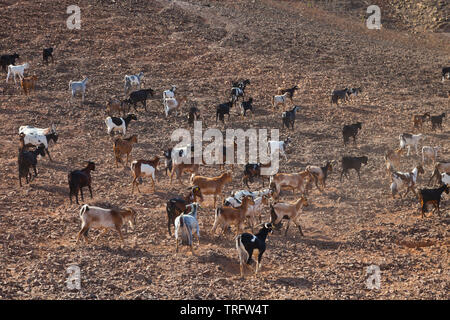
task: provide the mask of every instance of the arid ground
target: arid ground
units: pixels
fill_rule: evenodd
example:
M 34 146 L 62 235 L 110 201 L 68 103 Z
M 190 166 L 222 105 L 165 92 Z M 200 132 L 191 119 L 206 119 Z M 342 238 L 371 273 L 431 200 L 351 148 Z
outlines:
M 380 0 L 383 26 L 381 30 L 369 30 L 361 19 L 368 5 L 355 1 L 343 1 L 347 7 L 332 8 L 317 1 L 280 1 L 274 0 L 78 1 L 81 11 L 81 30 L 69 30 L 66 25 L 68 1 L 26 0 L 0 0 L 0 53 L 20 53 L 19 63 L 30 62 L 26 75 L 36 74 L 39 78 L 36 91 L 27 96 L 1 73 L 0 88 L 1 149 L 0 184 L 0 299 L 449 299 L 449 195 L 443 195 L 441 214 L 421 219 L 418 200 L 410 193 L 405 199 L 392 199 L 384 165 L 384 152 L 398 147 L 398 135 L 404 132 L 416 133 L 411 124 L 412 114 L 449 112 L 450 81 L 441 82 L 441 68 L 450 65 L 450 40 L 446 24 L 436 22 L 448 19 L 448 5 L 437 0 L 436 20 L 414 15 L 417 23 L 409 29 L 407 20 L 396 20 L 405 11 L 395 11 Z M 199 213 L 201 242 L 193 256 L 186 247 L 175 254 L 175 240 L 167 232 L 165 204 L 168 199 L 186 192 L 187 185 L 170 184 L 162 166 L 158 173 L 155 194 L 145 179 L 140 194 L 131 194 L 131 173 L 128 167 L 114 165 L 112 138 L 107 135 L 105 123 L 105 102 L 113 96 L 123 99 L 124 75 L 144 72 L 143 87 L 156 89 L 156 97 L 148 102 L 148 113 L 141 108 L 136 112 L 138 121 L 131 122 L 127 135 L 138 134 L 139 141 L 133 150 L 133 159 L 150 158 L 176 143 L 169 140 L 176 128 L 189 128 L 186 118 L 187 108 L 195 103 L 202 111 L 204 128 L 279 128 L 281 138 L 290 137 L 293 142 L 288 148 L 288 162 L 282 159 L 280 172 L 299 172 L 309 164 L 322 165 L 327 160 L 338 160 L 322 194 L 315 188 L 308 195 L 309 205 L 302 213 L 303 238 L 292 225 L 286 238 L 278 232 L 269 238 L 260 275 L 239 280 L 239 264 L 233 235 L 219 236 L 210 233 L 214 218 L 213 198 L 207 196 Z M 80 205 L 70 204 L 67 177 L 69 171 L 83 167 L 86 160 L 95 161 L 97 169 L 93 174 L 93 199 L 85 192 L 85 203 L 104 206 L 131 206 L 138 211 L 137 227 L 126 231 L 123 245 L 114 231 L 88 244 L 75 244 L 80 225 Z M 18 187 L 18 129 L 22 124 L 44 128 L 56 124 L 59 140 L 49 145 L 53 163 L 46 157 L 38 160 L 38 176 L 31 184 Z M 230 121 L 215 126 L 215 105 L 228 101 L 232 79 L 250 78 L 246 93 L 254 99 L 254 117 L 239 118 L 233 108 Z M 294 130 L 281 129 L 281 110 L 271 110 L 270 101 L 277 88 L 297 84 L 300 89 L 294 97 L 294 104 L 301 106 Z M 161 94 L 173 84 L 178 87 L 177 96 L 187 95 L 188 101 L 181 115 L 164 118 Z M 450 149 L 448 116 L 441 131 L 432 132 L 429 121 L 424 126 L 425 145 L 441 146 L 438 160 L 448 159 Z M 370 160 L 362 169 L 360 182 L 353 170 L 350 180 L 339 181 L 342 155 L 366 155 Z M 363 94 L 342 105 L 330 107 L 331 90 L 362 86 Z M 78 95 L 70 106 L 69 80 L 80 81 L 85 75 L 90 78 L 84 105 Z M 356 145 L 343 146 L 342 126 L 357 121 L 363 123 Z M 66 288 L 67 269 L 73 263 L 81 269 L 81 291 Z M 366 267 L 377 264 L 381 271 L 380 289 L 366 288 Z M 225 187 L 224 196 L 241 187 L 243 164 L 233 169 L 233 182 Z M 414 153 L 402 159 L 400 171 L 409 171 L 422 159 Z M 42 48 L 54 46 L 55 64 L 42 63 Z M 427 187 L 433 166 L 425 165 L 425 174 L 418 177 L 418 187 Z M 222 172 L 217 165 L 201 166 L 201 174 L 214 177 Z M 280 201 L 294 201 L 298 196 L 284 190 Z M 266 207 L 262 215 L 267 222 L 270 214 Z M 252 190 L 260 189 L 261 183 L 251 184 Z M 91 240 L 99 233 L 91 230 Z

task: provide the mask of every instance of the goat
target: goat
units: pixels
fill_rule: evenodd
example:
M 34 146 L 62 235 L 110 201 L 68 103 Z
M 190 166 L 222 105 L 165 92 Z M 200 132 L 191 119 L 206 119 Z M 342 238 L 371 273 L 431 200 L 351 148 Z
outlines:
M 199 235 L 200 237 L 199 230 L 199 225 L 197 219 L 197 212 L 199 207 L 199 203 L 194 203 L 187 205 L 191 210 L 189 213 L 185 214 L 184 213 L 176 217 L 174 222 L 175 228 L 176 247 L 176 251 L 178 254 L 179 242 L 179 238 L 181 238 L 181 244 L 190 246 L 192 254 L 194 254 L 192 243 L 192 236 L 193 232 L 196 232 L 198 242 L 198 246 L 200 244 Z
M 15 65 L 15 60 L 18 59 L 19 59 L 19 55 L 16 53 L 15 53 L 11 55 L 4 55 L 0 56 L 0 64 L 4 72 L 5 71 L 6 73 L 8 65 Z
M 255 235 L 248 233 L 242 233 L 236 237 L 236 249 L 237 249 L 240 262 L 240 273 L 242 278 L 244 266 L 250 267 L 252 260 L 253 251 L 256 249 L 258 250 L 258 258 L 255 271 L 255 276 L 257 276 L 258 272 L 261 267 L 262 256 L 266 249 L 266 244 L 265 242 L 269 232 L 272 233 L 272 223 L 265 223 L 262 229 Z
M 256 222 L 256 215 L 259 214 L 259 221 L 261 222 L 262 215 L 261 214 L 264 205 L 269 205 L 269 196 L 271 193 L 270 189 L 267 189 L 267 194 L 263 194 L 259 196 L 256 196 L 255 193 L 249 192 L 245 190 L 245 194 L 243 194 L 240 197 L 238 192 L 234 197 L 229 197 L 224 200 L 224 206 L 230 206 L 234 208 L 237 208 L 241 206 L 243 197 L 247 196 L 251 196 L 254 201 L 254 205 L 250 205 L 247 211 L 247 218 L 251 223 L 252 229 Z
M 274 140 L 268 141 L 268 152 L 271 156 L 271 159 L 275 151 L 278 150 L 281 155 L 284 156 L 286 161 L 287 161 L 286 150 L 287 145 L 291 142 L 291 139 L 288 137 L 283 141 L 272 141 Z
M 317 189 L 321 191 L 321 192 L 325 189 L 326 185 L 326 180 L 328 176 L 328 174 L 332 172 L 332 166 L 333 166 L 332 162 L 328 161 L 327 161 L 325 165 L 326 166 L 321 167 L 317 166 L 308 165 L 305 170 L 310 173 L 311 176 L 314 180 Z M 318 182 L 320 182 L 322 187 L 322 190 L 320 190 L 319 186 L 318 187 Z
M 420 165 L 418 165 L 410 172 L 405 173 L 401 172 L 392 172 L 391 174 L 392 182 L 390 186 L 391 191 L 393 199 L 395 199 L 395 195 L 398 193 L 401 199 L 404 197 L 400 194 L 398 190 L 403 187 L 406 187 L 407 189 L 404 195 L 405 197 L 411 189 L 417 198 L 415 187 L 418 175 L 424 173 L 423 167 Z
M 436 128 L 440 128 L 442 132 L 442 129 L 443 131 L 442 124 L 443 119 L 446 115 L 446 113 L 442 113 L 441 115 L 433 116 L 432 115 L 430 119 L 432 126 L 432 130 L 435 130 Z
M 230 109 L 233 105 L 233 102 L 232 101 L 224 103 L 223 103 L 216 106 L 216 125 L 219 118 L 224 124 L 224 115 L 227 114 L 228 114 L 228 121 L 230 117 Z
M 360 122 L 355 123 L 350 125 L 344 125 L 342 132 L 343 136 L 344 144 L 345 147 L 349 141 L 350 137 L 353 137 L 355 147 L 356 145 L 356 137 L 358 133 L 359 132 L 357 131 L 362 129 L 362 123 Z
M 121 101 L 117 99 L 110 99 L 106 105 L 106 113 L 110 116 L 112 116 L 113 113 L 116 112 L 122 115 L 125 115 L 126 110 L 125 109 L 125 105 L 126 101 L 125 100 Z
M 72 101 L 72 100 L 77 92 L 81 92 L 82 94 L 82 102 L 84 102 L 86 87 L 86 85 L 88 81 L 88 77 L 87 76 L 84 80 L 80 81 L 70 81 L 69 84 L 69 90 L 71 90 L 71 96 L 70 100 Z
M 312 176 L 309 171 L 305 170 L 298 173 L 278 173 L 271 177 L 270 184 L 270 188 L 273 189 L 273 195 L 272 193 L 273 198 L 277 198 L 281 192 L 282 188 L 291 188 L 293 193 L 297 190 L 302 194 L 306 194 L 307 185 L 309 185 L 310 180 Z
M 444 173 L 450 173 L 450 162 L 449 161 L 445 162 L 438 162 L 435 166 L 435 168 L 432 175 L 428 183 L 429 185 L 433 179 L 439 180 L 438 181 L 440 184 L 441 182 L 441 174 Z
M 234 191 L 231 193 L 231 197 L 226 198 L 223 202 L 225 206 L 239 207 L 242 203 L 242 198 L 245 196 L 251 196 L 254 200 L 259 197 L 268 196 L 272 194 L 272 190 L 270 189 L 263 189 L 263 190 L 251 192 L 252 191 L 244 190 Z
M 181 178 L 183 173 L 186 172 L 192 173 L 191 174 L 190 182 L 198 173 L 200 165 L 195 163 L 186 163 L 182 162 L 180 163 L 176 163 L 172 162 L 172 168 L 170 178 L 170 184 L 172 184 L 172 180 L 175 173 L 176 173 L 177 180 L 181 183 L 180 184 L 184 185 Z
M 355 97 L 359 95 L 363 91 L 361 87 L 357 87 L 359 88 L 352 88 L 348 89 L 347 93 L 347 97 L 350 98 L 352 97 L 350 96 L 355 96 Z
M 275 109 L 278 105 L 282 105 L 285 106 L 286 104 L 287 99 L 289 95 L 289 92 L 287 92 L 282 95 L 276 95 L 272 96 L 272 108 Z
M 233 86 L 231 90 L 231 101 L 232 105 L 237 102 L 237 101 L 241 96 L 243 100 L 245 95 L 245 90 L 246 86 L 250 84 L 250 80 L 248 79 L 244 80 L 242 80 L 238 82 L 232 83 Z
M 181 111 L 183 104 L 187 101 L 187 97 L 185 96 L 182 96 L 178 102 L 175 98 L 168 98 L 164 99 L 164 107 L 166 119 L 168 116 L 170 111 L 174 110 L 176 111 L 176 115 L 177 117 L 178 113 L 179 108 Z
M 447 79 L 450 79 L 450 67 L 446 67 L 442 68 L 442 82 L 444 82 L 445 81 L 445 77 L 447 77 Z
M 133 106 L 136 112 L 137 112 L 137 103 L 140 102 L 144 107 L 145 111 L 147 111 L 146 106 L 146 100 L 148 100 L 149 96 L 153 97 L 154 95 L 154 90 L 150 88 L 151 89 L 142 89 L 137 91 L 131 92 L 129 98 L 123 101 Z M 129 106 L 128 111 L 129 113 L 130 108 Z
M 427 119 L 430 120 L 430 116 L 431 117 L 429 112 L 427 112 L 422 115 L 413 115 L 412 120 L 414 129 L 418 129 L 422 130 L 423 128 L 423 124 Z
M 78 193 L 80 190 L 82 202 L 84 200 L 82 188 L 87 186 L 90 192 L 91 198 L 93 198 L 92 190 L 91 186 L 92 180 L 91 175 L 91 171 L 95 171 L 95 162 L 88 161 L 86 167 L 80 170 L 73 170 L 68 174 L 69 194 L 71 205 L 72 203 L 72 195 L 75 195 L 76 199 L 76 203 L 79 204 L 78 199 Z
M 31 76 L 22 78 L 20 83 L 23 90 L 26 95 L 28 95 L 28 92 L 32 91 L 30 90 L 35 90 L 35 86 L 38 79 L 39 78 L 35 75 Z
M 192 106 L 189 110 L 188 117 L 188 123 L 192 125 L 193 123 L 194 125 L 194 121 L 197 121 L 201 116 L 200 111 L 196 106 Z
M 271 223 L 276 229 L 280 229 L 283 218 L 284 219 L 288 220 L 285 231 L 285 236 L 287 236 L 288 229 L 291 221 L 298 227 L 301 236 L 304 236 L 300 224 L 300 211 L 302 207 L 307 207 L 308 203 L 307 199 L 303 196 L 296 201 L 292 203 L 278 203 L 270 205 L 271 217 Z
M 52 48 L 44 48 L 43 51 L 43 61 L 47 64 L 48 64 L 48 60 L 51 56 L 52 62 L 53 63 L 54 63 L 53 52 L 54 49 Z
M 132 195 L 134 191 L 135 184 L 139 193 L 141 192 L 138 184 L 137 179 L 142 177 L 149 176 L 152 182 L 153 188 L 153 192 L 155 192 L 155 185 L 156 177 L 155 175 L 160 159 L 158 156 L 154 156 L 152 160 L 136 160 L 131 163 L 131 170 L 133 178 L 132 185 Z
M 416 135 L 407 133 L 403 133 L 399 135 L 400 144 L 400 148 L 403 149 L 406 147 L 408 148 L 407 156 L 411 155 L 410 154 L 410 150 L 411 146 L 415 146 L 416 154 L 418 154 L 418 143 L 426 137 L 422 134 L 418 134 Z
M 288 93 L 288 97 L 291 101 L 292 102 L 295 92 L 299 89 L 297 85 L 293 86 L 295 87 L 289 88 L 278 88 L 277 91 L 277 95 L 285 95 L 283 94 Z
M 331 106 L 332 106 L 334 102 L 338 107 L 338 103 L 340 99 L 341 100 L 347 101 L 348 99 L 348 94 L 349 90 L 350 89 L 346 88 L 343 90 L 334 90 L 331 95 Z
M 244 184 L 249 188 L 250 188 L 248 182 L 253 182 L 253 178 L 258 177 L 260 177 L 262 181 L 262 185 L 264 188 L 264 180 L 265 178 L 270 179 L 270 175 L 265 177 L 261 175 L 261 168 L 269 168 L 271 167 L 271 163 L 266 164 L 256 163 L 247 163 L 244 168 L 244 172 L 242 180 L 243 185 Z
M 23 145 L 19 149 L 18 163 L 19 179 L 19 184 L 22 188 L 21 178 L 24 177 L 26 178 L 26 182 L 27 184 L 34 179 L 31 174 L 30 169 L 33 168 L 34 172 L 34 177 L 37 177 L 37 172 L 36 168 L 37 164 L 37 155 L 45 156 L 45 146 L 42 144 L 32 151 L 26 151 Z
M 142 72 L 138 73 L 140 74 L 134 75 L 125 75 L 124 80 L 125 84 L 124 86 L 125 96 L 127 93 L 133 85 L 139 87 L 137 88 L 141 89 L 141 80 L 144 76 L 144 73 Z
M 349 180 L 348 171 L 351 169 L 356 169 L 354 170 L 358 173 L 358 177 L 360 181 L 360 172 L 362 164 L 368 165 L 367 164 L 368 160 L 367 156 L 354 157 L 350 156 L 343 156 L 341 160 L 342 170 L 340 178 L 341 183 L 342 181 L 342 176 L 345 175 Z
M 244 229 L 244 223 L 249 215 L 248 211 L 250 205 L 254 205 L 255 203 L 251 196 L 245 196 L 242 200 L 242 205 L 236 208 L 230 207 L 220 207 L 216 208 L 215 213 L 215 218 L 211 233 L 215 234 L 215 231 L 220 224 L 223 229 L 223 235 L 228 228 L 226 226 L 235 225 L 237 230 L 236 235 Z
M 48 149 L 49 143 L 52 139 L 55 144 L 57 141 L 59 136 L 56 132 L 55 128 L 52 124 L 52 127 L 43 129 L 41 128 L 37 128 L 30 126 L 21 126 L 19 129 L 19 134 L 23 140 L 23 144 L 26 146 L 34 146 L 39 147 L 42 143 L 45 147 L 45 151 L 49 157 L 50 161 L 53 161 L 49 153 Z
M 6 80 L 6 83 L 8 83 L 8 80 L 11 74 L 12 75 L 14 76 L 14 84 L 16 84 L 16 75 L 18 76 L 20 80 L 23 79 L 24 75 L 24 70 L 30 67 L 28 63 L 23 63 L 25 64 L 14 66 L 16 65 L 12 65 L 12 64 L 8 66 L 8 72 Z
M 442 173 L 441 176 L 441 181 L 442 183 L 450 186 L 450 174 L 446 173 Z
M 113 148 L 115 159 L 116 167 L 118 167 L 118 162 L 123 163 L 122 160 L 122 155 L 126 154 L 127 158 L 125 166 L 129 165 L 128 164 L 129 158 L 132 159 L 129 156 L 132 150 L 133 146 L 134 143 L 138 143 L 137 135 L 132 135 L 131 137 L 124 139 L 118 138 L 114 141 Z
M 173 198 L 167 201 L 166 206 L 166 210 L 168 218 L 168 223 L 167 223 L 169 235 L 171 236 L 171 230 L 170 228 L 171 224 L 174 225 L 176 217 L 180 215 L 181 213 L 186 212 L 187 206 L 188 205 L 194 202 L 198 202 L 198 198 L 202 203 L 204 199 L 200 188 L 197 186 L 193 186 L 188 189 L 189 193 L 186 196 L 182 197 Z
M 115 229 L 119 234 L 121 241 L 125 242 L 121 231 L 121 227 L 128 222 L 134 229 L 136 225 L 136 216 L 137 214 L 135 210 L 131 208 L 117 209 L 106 209 L 85 204 L 80 208 L 80 218 L 82 222 L 80 231 L 79 231 L 76 243 L 78 243 L 82 235 L 86 243 L 88 242 L 87 234 L 90 228 L 100 228 L 104 230 L 102 234 L 97 237 L 97 239 L 108 231 L 108 229 Z
M 252 107 L 253 98 L 251 97 L 247 100 L 249 101 L 243 101 L 239 104 L 240 112 L 241 110 L 241 115 L 242 117 L 246 116 L 246 113 L 249 109 L 252 113 L 252 117 L 254 118 L 253 105 Z
M 421 207 L 422 218 L 424 218 L 428 203 L 432 203 L 435 209 L 439 213 L 439 217 L 441 215 L 439 209 L 441 198 L 443 192 L 449 193 L 449 187 L 447 184 L 443 184 L 441 187 L 434 189 L 420 189 L 418 195 Z
M 121 132 L 123 136 L 125 136 L 128 126 L 132 119 L 137 121 L 137 119 L 136 115 L 132 114 L 128 114 L 125 118 L 113 117 L 108 117 L 105 119 L 105 123 L 107 127 L 107 131 L 110 136 L 114 131 L 118 131 Z
M 440 147 L 423 146 L 422 149 L 422 164 L 425 165 L 425 163 L 430 161 L 431 160 L 433 164 L 434 165 L 436 161 L 438 151 L 440 150 Z
M 296 112 L 301 109 L 300 108 L 299 106 L 295 106 L 290 110 L 282 113 L 282 121 L 283 127 L 286 126 L 287 128 L 291 127 L 291 129 L 294 129 L 294 125 L 296 116 Z
M 172 84 L 171 89 L 170 89 L 163 91 L 163 100 L 167 99 L 168 98 L 174 98 L 175 96 L 176 87 L 177 86 L 173 85 Z
M 402 149 L 400 148 L 396 150 L 390 150 L 386 152 L 384 157 L 387 170 L 387 173 L 390 174 L 390 168 L 398 168 L 400 164 L 400 160 L 402 155 L 404 155 L 406 149 Z
M 214 207 L 216 207 L 217 196 L 222 193 L 223 188 L 226 183 L 232 183 L 232 176 L 231 172 L 225 172 L 219 176 L 211 178 L 202 176 L 195 176 L 191 181 L 192 184 L 198 186 L 201 190 L 203 195 L 209 195 L 214 194 Z

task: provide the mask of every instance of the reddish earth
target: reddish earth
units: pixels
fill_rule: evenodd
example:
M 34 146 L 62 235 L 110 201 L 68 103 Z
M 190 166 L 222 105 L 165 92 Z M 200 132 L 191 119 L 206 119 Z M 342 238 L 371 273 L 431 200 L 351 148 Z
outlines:
M 446 194 L 442 203 L 442 216 L 419 217 L 417 200 L 411 194 L 402 200 L 390 198 L 389 181 L 384 172 L 384 152 L 398 146 L 398 134 L 411 131 L 411 115 L 428 111 L 434 114 L 449 112 L 450 81 L 441 82 L 441 68 L 449 63 L 450 47 L 448 33 L 412 33 L 395 29 L 368 30 L 357 15 L 328 11 L 326 7 L 311 6 L 299 1 L 129 1 L 81 1 L 81 30 L 68 30 L 66 8 L 72 1 L 22 1 L 2 0 L 0 48 L 1 54 L 19 52 L 22 61 L 31 63 L 26 73 L 39 76 L 37 91 L 26 97 L 13 83 L 0 82 L 1 151 L 0 184 L 0 298 L 5 299 L 429 299 L 448 299 L 449 285 L 449 198 Z M 310 206 L 304 209 L 302 221 L 304 238 L 292 226 L 287 237 L 276 232 L 269 240 L 260 275 L 240 280 L 237 255 L 232 234 L 222 237 L 210 233 L 214 207 L 209 196 L 200 211 L 201 244 L 195 257 L 185 249 L 175 255 L 175 240 L 167 234 L 165 206 L 167 199 L 185 192 L 185 186 L 171 185 L 163 172 L 159 170 L 156 193 L 145 183 L 140 194 L 131 195 L 131 170 L 113 165 L 112 141 L 104 126 L 105 103 L 110 96 L 123 97 L 123 76 L 140 72 L 145 72 L 144 86 L 155 89 L 158 97 L 151 101 L 147 114 L 140 108 L 137 121 L 130 124 L 129 134 L 139 134 L 139 142 L 133 151 L 133 159 L 152 157 L 171 145 L 170 135 L 177 128 L 188 128 L 185 107 L 183 114 L 165 119 L 160 98 L 162 91 L 176 83 L 180 95 L 188 95 L 188 106 L 196 102 L 205 117 L 204 127 L 215 127 L 213 116 L 215 104 L 226 101 L 231 79 L 250 78 L 247 95 L 254 97 L 255 118 L 242 119 L 233 113 L 227 128 L 279 128 L 282 137 L 290 136 L 293 141 L 287 161 L 281 160 L 281 172 L 298 172 L 310 164 L 320 165 L 326 160 L 339 160 L 344 155 L 367 155 L 370 161 L 363 168 L 360 182 L 352 171 L 350 181 L 339 182 L 340 163 L 330 176 L 324 194 L 315 189 L 309 195 Z M 95 161 L 98 170 L 93 173 L 94 199 L 86 198 L 86 203 L 134 207 L 139 213 L 137 229 L 125 231 L 125 244 L 112 232 L 88 245 L 74 243 L 80 227 L 78 204 L 69 205 L 67 172 L 82 167 L 85 160 Z M 45 127 L 56 124 L 60 139 L 49 147 L 54 163 L 46 157 L 38 161 L 39 176 L 30 184 L 19 189 L 17 173 L 18 127 L 24 124 Z M 301 106 L 294 132 L 281 128 L 281 111 L 271 111 L 270 100 L 277 87 L 299 84 L 300 89 L 293 102 Z M 432 132 L 429 123 L 425 124 L 426 145 L 441 145 L 440 160 L 449 156 L 449 120 L 444 117 L 444 131 Z M 363 95 L 344 105 L 330 107 L 329 100 L 331 89 L 363 86 Z M 85 104 L 78 98 L 69 106 L 69 80 L 81 80 L 84 76 L 90 77 Z M 342 125 L 363 121 L 357 145 L 344 148 L 341 135 Z M 76 263 L 81 269 L 81 291 L 66 289 L 67 267 Z M 381 289 L 366 289 L 366 268 L 373 264 L 381 268 Z M 242 168 L 240 164 L 233 172 L 233 183 L 226 186 L 224 194 L 241 187 Z M 42 64 L 42 47 L 55 46 L 55 64 Z M 400 171 L 410 171 L 421 158 L 414 154 L 402 160 Z M 418 180 L 418 187 L 425 186 L 433 168 L 429 164 Z M 201 174 L 211 176 L 221 173 L 217 166 L 201 167 Z M 282 192 L 282 201 L 291 201 L 296 198 L 290 191 Z M 267 208 L 262 215 L 269 220 Z

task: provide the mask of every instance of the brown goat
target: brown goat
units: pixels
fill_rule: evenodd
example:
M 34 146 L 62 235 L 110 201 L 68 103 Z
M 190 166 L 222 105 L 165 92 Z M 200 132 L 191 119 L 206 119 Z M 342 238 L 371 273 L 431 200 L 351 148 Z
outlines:
M 282 188 L 291 188 L 294 194 L 297 189 L 302 194 L 306 194 L 307 187 L 312 178 L 312 174 L 306 170 L 298 173 L 278 173 L 274 175 L 271 179 L 271 183 L 270 188 L 274 188 L 273 198 L 277 198 L 281 192 Z
M 215 214 L 215 220 L 211 231 L 214 235 L 214 233 L 219 224 L 222 224 L 224 234 L 227 228 L 231 224 L 236 226 L 236 235 L 242 232 L 244 228 L 244 222 L 247 217 L 250 205 L 254 205 L 255 203 L 251 196 L 245 196 L 242 200 L 242 205 L 236 208 L 230 207 L 220 207 L 216 209 Z
M 133 146 L 133 144 L 138 142 L 137 135 L 134 135 L 130 137 L 125 139 L 117 138 L 114 142 L 113 147 L 115 158 L 116 167 L 118 167 L 118 162 L 123 163 L 122 159 L 122 155 L 127 154 L 126 165 L 127 166 L 130 158 L 131 161 L 131 157 L 130 154 L 132 150 Z
M 192 174 L 190 180 L 191 181 L 194 176 L 198 174 L 199 169 L 200 165 L 198 164 L 193 163 L 193 157 L 191 160 L 192 164 L 180 163 L 172 163 L 172 169 L 170 177 L 170 184 L 172 184 L 173 175 L 176 173 L 177 178 L 180 183 L 180 184 L 184 185 L 183 181 L 182 181 L 181 177 L 184 172 L 188 172 Z
M 422 130 L 423 128 L 423 124 L 427 119 L 427 117 L 429 121 L 431 116 L 429 112 L 427 112 L 422 115 L 413 115 L 412 120 L 413 124 L 413 128 L 416 128 Z
M 384 157 L 385 161 L 387 174 L 390 175 L 390 174 L 393 169 L 394 168 L 398 168 L 400 164 L 400 160 L 402 155 L 404 155 L 405 151 L 405 149 L 398 148 L 400 149 L 387 151 Z
M 117 99 L 110 99 L 107 104 L 106 107 L 106 113 L 111 116 L 115 113 L 113 112 L 120 113 L 121 115 L 125 115 L 126 111 L 127 112 L 124 101 L 120 101 Z
M 36 75 L 32 75 L 34 76 L 25 77 L 22 79 L 21 80 L 21 86 L 23 90 L 26 95 L 32 90 L 35 90 L 35 86 L 38 78 Z
M 192 184 L 198 186 L 201 190 L 203 195 L 207 195 L 214 194 L 214 207 L 216 207 L 217 196 L 222 193 L 223 186 L 227 183 L 232 183 L 232 176 L 231 172 L 225 172 L 219 176 L 211 178 L 202 176 L 197 176 L 192 179 Z
M 156 170 L 160 160 L 159 156 L 155 156 L 152 160 L 137 160 L 133 161 L 131 165 L 131 169 L 133 177 L 132 186 L 132 195 L 134 191 L 134 186 L 136 185 L 138 192 L 142 192 L 139 189 L 138 183 L 136 180 L 141 177 L 149 176 L 152 182 L 153 188 L 153 192 L 155 192 Z

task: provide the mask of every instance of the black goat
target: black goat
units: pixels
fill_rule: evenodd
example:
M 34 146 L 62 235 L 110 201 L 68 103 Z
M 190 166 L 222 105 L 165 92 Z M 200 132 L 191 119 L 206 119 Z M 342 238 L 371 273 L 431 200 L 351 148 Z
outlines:
M 240 262 L 240 269 L 241 277 L 243 277 L 244 266 L 249 266 L 252 262 L 252 255 L 254 250 L 257 249 L 258 251 L 258 259 L 255 271 L 256 276 L 261 266 L 261 262 L 262 256 L 266 249 L 266 239 L 269 233 L 273 233 L 273 227 L 271 223 L 265 223 L 258 233 L 254 235 L 250 233 L 242 233 L 236 237 L 236 249 L 237 249 Z
M 277 93 L 278 95 L 282 95 L 286 93 L 287 92 L 289 92 L 288 96 L 292 102 L 292 100 L 294 95 L 297 90 L 299 89 L 297 85 L 294 86 L 294 87 L 286 89 L 279 88 L 278 92 Z
M 47 63 L 48 65 L 48 59 L 50 56 L 52 60 L 52 64 L 54 62 L 53 55 L 52 56 L 53 50 L 53 48 L 47 48 L 43 49 L 43 61 Z
M 345 175 L 349 180 L 348 171 L 351 169 L 355 169 L 358 174 L 359 179 L 360 181 L 360 173 L 361 165 L 363 164 L 367 165 L 368 160 L 367 156 L 356 157 L 344 156 L 341 160 L 342 170 L 340 178 L 340 181 L 342 181 L 342 177 L 345 173 Z
M 217 105 L 216 110 L 216 125 L 219 118 L 224 124 L 224 115 L 227 114 L 228 114 L 228 121 L 230 117 L 230 110 L 232 107 L 233 106 L 233 102 L 232 101 L 228 102 Z
M 261 175 L 261 168 L 269 168 L 271 165 L 271 163 L 267 164 L 255 163 L 247 163 L 244 168 L 244 172 L 242 180 L 243 185 L 244 184 L 250 189 L 248 182 L 253 182 L 253 178 L 261 178 L 263 189 L 264 187 L 264 180 L 266 177 L 269 181 L 270 180 L 270 176 L 269 175 L 265 176 Z
M 71 205 L 72 203 L 72 195 L 75 195 L 76 199 L 76 203 L 79 204 L 78 199 L 78 193 L 80 190 L 82 201 L 84 200 L 82 188 L 87 186 L 90 192 L 91 198 L 93 198 L 92 190 L 91 185 L 92 180 L 91 175 L 91 171 L 95 171 L 95 163 L 90 161 L 89 160 L 86 167 L 80 170 L 76 170 L 72 171 L 68 174 L 68 179 L 70 195 L 69 193 Z
M 287 128 L 291 127 L 291 129 L 294 129 L 294 125 L 296 116 L 296 112 L 301 109 L 300 108 L 299 106 L 294 106 L 291 110 L 283 112 L 282 115 L 282 119 L 283 127 L 286 126 Z
M 168 231 L 170 236 L 172 235 L 170 226 L 175 224 L 175 218 L 179 216 L 182 213 L 186 213 L 190 211 L 190 208 L 186 206 L 194 202 L 198 202 L 197 199 L 200 199 L 200 201 L 203 201 L 203 196 L 199 187 L 198 186 L 194 186 L 189 188 L 189 193 L 184 197 L 173 198 L 167 201 L 166 206 L 166 210 L 168 218 Z
M 252 112 L 252 116 L 254 116 L 253 109 L 252 105 L 253 99 L 251 96 L 248 100 L 249 101 L 242 101 L 240 105 L 241 113 L 241 114 L 243 117 L 247 115 L 246 114 L 247 110 L 250 110 Z
M 432 130 L 435 130 L 436 128 L 440 128 L 442 132 L 442 129 L 443 131 L 442 124 L 443 119 L 446 115 L 446 113 L 442 113 L 441 115 L 433 116 L 430 117 L 431 122 L 432 126 Z
M 427 212 L 427 203 L 432 203 L 435 208 L 439 214 L 440 217 L 440 214 L 439 207 L 441 199 L 441 196 L 443 192 L 449 193 L 449 189 L 447 185 L 443 184 L 440 188 L 432 189 L 420 189 L 419 192 L 418 197 L 421 205 L 422 219 L 425 215 L 425 212 Z
M 345 147 L 349 141 L 349 137 L 353 137 L 354 143 L 356 146 L 356 135 L 358 134 L 358 130 L 361 130 L 362 126 L 362 122 L 358 122 L 350 125 L 344 125 L 342 132 L 343 136 L 344 144 Z
M 130 93 L 130 94 L 129 98 L 124 101 L 128 103 L 128 104 L 133 105 L 135 110 L 137 111 L 137 103 L 140 102 L 144 107 L 145 111 L 147 111 L 146 106 L 146 101 L 149 97 L 149 96 L 153 97 L 154 95 L 154 90 L 152 89 L 142 89 Z M 128 111 L 129 112 L 131 106 L 129 106 Z
M 34 179 L 31 174 L 30 169 L 33 168 L 34 172 L 34 177 L 37 177 L 37 172 L 36 168 L 37 162 L 37 156 L 40 155 L 43 157 L 45 156 L 45 146 L 42 144 L 32 151 L 27 151 L 26 148 L 19 148 L 18 164 L 19 172 L 19 181 L 20 187 L 22 187 L 21 178 L 24 177 L 26 178 L 26 182 L 27 184 Z
M 444 82 L 446 76 L 448 80 L 449 78 L 450 80 L 450 67 L 446 67 L 442 68 L 442 82 Z
M 12 54 L 14 55 L 4 55 L 0 56 L 0 64 L 2 68 L 5 72 L 7 71 L 7 67 L 12 64 L 13 65 L 15 65 L 15 60 L 18 59 L 19 59 L 19 55 L 16 53 Z
M 348 94 L 349 90 L 350 89 L 346 88 L 343 90 L 335 90 L 332 92 L 331 99 L 331 107 L 334 102 L 337 106 L 338 105 L 338 101 L 341 100 L 347 101 L 348 99 Z
M 192 106 L 189 111 L 188 118 L 188 123 L 191 124 L 192 124 L 200 118 L 200 111 L 196 106 Z

